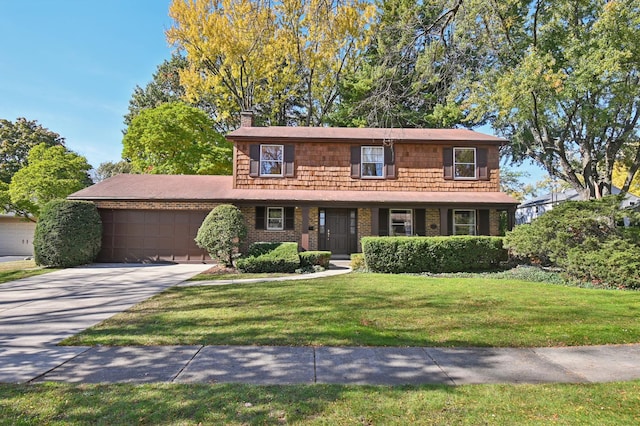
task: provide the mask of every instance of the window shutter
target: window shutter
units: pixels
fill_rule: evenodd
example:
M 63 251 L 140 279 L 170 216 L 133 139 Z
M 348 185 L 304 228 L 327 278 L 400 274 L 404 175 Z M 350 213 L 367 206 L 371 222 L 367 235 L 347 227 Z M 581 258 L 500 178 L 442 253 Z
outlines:
M 488 209 L 477 210 L 478 222 L 478 235 L 486 235 L 486 236 L 490 235 L 490 213 Z
M 385 178 L 396 178 L 396 174 L 395 157 L 394 152 L 392 147 L 384 146 L 384 158 Z
M 262 230 L 266 229 L 265 224 L 265 215 L 266 211 L 265 207 L 263 207 L 257 206 L 259 207 L 255 207 L 255 229 Z
M 295 208 L 293 207 L 285 207 L 284 210 L 284 229 L 287 230 L 291 230 L 295 229 Z
M 351 178 L 360 178 L 361 174 L 361 146 L 351 146 Z
M 295 174 L 294 162 L 295 156 L 295 145 L 284 145 L 284 177 L 293 177 Z
M 488 160 L 488 156 L 487 149 L 483 148 L 476 148 L 476 175 L 479 180 L 489 180 Z
M 453 229 L 453 211 L 452 209 L 448 209 L 447 212 L 447 235 L 451 236 L 452 235 L 454 234 Z
M 444 180 L 453 180 L 454 176 L 453 165 L 453 148 L 443 148 L 443 154 L 444 176 Z
M 388 236 L 389 234 L 389 209 L 384 209 L 380 208 L 379 210 L 379 214 L 378 225 L 379 226 L 378 233 L 379 236 Z
M 256 144 L 252 144 L 250 147 L 250 163 L 249 176 L 254 177 L 258 177 L 260 170 L 260 145 Z
M 414 212 L 414 218 L 415 222 L 414 227 L 414 234 L 421 236 L 426 236 L 426 209 L 415 209 Z

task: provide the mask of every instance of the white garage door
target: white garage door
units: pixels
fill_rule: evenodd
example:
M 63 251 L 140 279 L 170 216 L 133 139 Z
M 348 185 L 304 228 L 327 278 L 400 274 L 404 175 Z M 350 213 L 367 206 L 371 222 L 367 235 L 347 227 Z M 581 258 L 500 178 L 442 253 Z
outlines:
M 33 255 L 33 239 L 35 227 L 35 223 L 29 222 L 24 222 L 13 219 L 9 221 L 0 220 L 0 255 L 5 255 L 28 256 Z

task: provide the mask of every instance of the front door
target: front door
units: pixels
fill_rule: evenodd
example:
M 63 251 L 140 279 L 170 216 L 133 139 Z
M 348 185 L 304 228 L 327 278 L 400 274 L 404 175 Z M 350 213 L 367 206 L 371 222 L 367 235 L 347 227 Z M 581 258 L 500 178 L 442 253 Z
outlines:
M 319 209 L 319 249 L 329 251 L 334 255 L 348 255 L 357 251 L 357 211 L 354 209 Z

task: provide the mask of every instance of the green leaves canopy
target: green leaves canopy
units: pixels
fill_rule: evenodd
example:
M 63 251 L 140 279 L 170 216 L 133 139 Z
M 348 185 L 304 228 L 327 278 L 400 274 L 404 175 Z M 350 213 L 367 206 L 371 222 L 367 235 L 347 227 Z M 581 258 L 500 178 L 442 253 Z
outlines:
M 123 140 L 123 158 L 130 160 L 135 170 L 143 173 L 162 174 L 231 174 L 232 147 L 220 134 L 213 130 L 214 123 L 203 111 L 179 102 L 161 104 L 159 107 L 143 110 L 133 120 Z
M 71 194 L 91 184 L 88 172 L 91 168 L 84 157 L 69 151 L 63 146 L 59 145 L 50 147 L 43 143 L 31 149 L 28 156 L 28 164 L 15 173 L 8 187 L 8 192 L 11 202 L 15 207 L 17 213 L 26 217 L 37 217 L 42 206 L 51 200 L 64 198 Z

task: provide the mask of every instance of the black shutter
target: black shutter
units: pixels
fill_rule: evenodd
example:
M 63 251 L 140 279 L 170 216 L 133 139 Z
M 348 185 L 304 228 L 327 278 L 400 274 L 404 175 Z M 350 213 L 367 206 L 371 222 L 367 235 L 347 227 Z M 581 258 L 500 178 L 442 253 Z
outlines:
M 293 207 L 285 207 L 284 210 L 284 229 L 287 230 L 291 230 L 295 229 L 295 208 Z
M 454 178 L 453 161 L 453 148 L 443 148 L 443 154 L 444 176 L 444 180 L 451 180 Z
M 284 145 L 284 177 L 293 177 L 295 173 L 294 163 L 295 155 L 295 145 Z
M 361 146 L 351 146 L 351 157 L 350 161 L 351 169 L 351 178 L 360 178 L 361 174 Z
M 265 207 L 255 207 L 255 229 L 263 230 L 266 229 L 265 224 L 265 211 L 266 211 Z
M 249 175 L 252 177 L 258 177 L 260 172 L 260 145 L 252 144 L 250 147 L 250 166 Z
M 490 214 L 489 210 L 484 209 L 482 210 L 477 210 L 478 228 L 478 235 L 486 235 L 486 236 L 490 235 Z
M 394 151 L 392 147 L 384 146 L 384 162 L 385 178 L 396 178 L 396 174 L 395 155 Z
M 487 149 L 483 148 L 477 148 L 476 151 L 476 175 L 479 180 L 489 180 L 488 160 L 488 156 Z
M 447 212 L 447 235 L 454 235 L 453 226 L 453 210 L 451 209 L 450 208 Z
M 385 209 L 381 208 L 380 207 L 379 212 L 378 227 L 379 225 L 378 234 L 380 236 L 388 236 L 389 234 L 389 209 Z
M 414 216 L 415 221 L 414 228 L 414 234 L 421 236 L 426 236 L 426 209 L 416 209 L 414 212 Z

